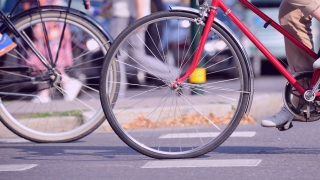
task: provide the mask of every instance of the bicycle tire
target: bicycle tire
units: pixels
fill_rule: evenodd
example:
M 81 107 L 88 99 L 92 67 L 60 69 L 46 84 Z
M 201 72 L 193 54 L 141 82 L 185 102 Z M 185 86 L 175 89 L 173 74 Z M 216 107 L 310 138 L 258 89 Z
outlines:
M 66 99 L 69 95 L 65 89 L 67 82 L 58 84 L 52 87 L 48 85 L 47 88 L 50 89 L 50 96 L 51 100 L 47 103 L 38 103 L 27 97 L 28 93 L 31 95 L 37 95 L 41 90 L 37 84 L 28 83 L 3 86 L 1 87 L 2 91 L 18 92 L 21 87 L 28 87 L 24 96 L 18 98 L 7 95 L 1 95 L 0 115 L 2 123 L 13 132 L 19 136 L 34 142 L 43 143 L 56 143 L 71 142 L 77 140 L 86 136 L 98 128 L 104 122 L 105 118 L 100 103 L 98 88 L 99 86 L 99 74 L 95 75 L 88 75 L 88 73 L 97 72 L 101 71 L 101 65 L 99 65 L 110 47 L 111 41 L 96 25 L 86 18 L 84 18 L 85 14 L 66 13 L 65 9 L 58 7 L 50 6 L 52 7 L 41 7 L 40 11 L 35 7 L 36 11 L 30 10 L 28 14 L 22 13 L 17 17 L 13 17 L 13 23 L 18 31 L 23 31 L 34 43 L 35 41 L 27 30 L 34 31 L 35 27 L 42 21 L 46 23 L 56 23 L 55 27 L 66 22 L 72 36 L 69 40 L 72 48 L 71 53 L 73 57 L 72 61 L 72 65 L 63 68 L 67 75 L 74 80 L 81 82 L 80 95 L 73 101 Z M 5 56 L 0 61 L 4 66 L 12 64 L 12 57 L 15 58 L 15 66 L 29 66 L 31 70 L 33 66 L 24 61 L 29 60 L 30 54 L 20 39 L 10 35 L 18 45 L 18 48 L 10 52 Z M 117 99 L 117 86 L 113 86 L 111 90 L 111 99 Z M 108 76 L 115 80 L 120 77 L 116 71 L 109 71 Z M 90 40 L 97 45 L 93 51 L 88 44 Z M 118 63 L 113 63 L 110 69 L 118 69 Z M 0 81 L 4 81 L 8 78 L 7 75 L 2 75 Z M 10 77 L 19 79 L 19 76 L 15 76 L 11 72 Z M 60 57 L 55 65 L 58 66 Z M 70 12 L 75 12 L 75 10 L 70 9 Z M 28 58 L 22 58 L 24 54 Z M 71 82 L 69 86 L 74 86 Z M 4 28 L 3 32 L 7 31 Z
M 144 70 L 154 76 L 153 79 L 160 81 L 160 85 L 141 85 L 139 89 L 129 90 L 124 98 L 113 103 L 109 100 L 106 81 L 106 75 L 105 71 L 113 60 L 117 58 L 118 52 L 129 59 L 138 61 L 137 65 L 142 61 L 130 54 L 126 54 L 121 47 L 127 42 L 136 49 L 129 39 L 133 36 L 139 36 L 138 32 L 145 28 L 150 24 L 162 24 L 164 27 L 163 32 L 168 31 L 170 39 L 174 39 L 174 31 L 166 29 L 172 22 L 181 31 L 180 26 L 190 28 L 194 25 L 201 29 L 195 22 L 199 16 L 195 14 L 186 12 L 166 11 L 151 14 L 135 22 L 126 29 L 116 38 L 107 55 L 103 67 L 101 78 L 100 95 L 102 106 L 109 124 L 122 141 L 138 152 L 150 157 L 160 159 L 174 159 L 198 157 L 211 151 L 223 143 L 237 127 L 245 111 L 249 98 L 249 81 L 248 70 L 244 60 L 244 56 L 241 52 L 239 45 L 229 31 L 214 23 L 211 30 L 219 39 L 212 38 L 212 40 L 219 40 L 219 44 L 223 43 L 228 47 L 231 54 L 230 59 L 236 63 L 235 67 L 226 68 L 209 72 L 209 65 L 210 59 L 214 59 L 222 55 L 222 50 L 211 57 L 202 67 L 207 70 L 206 75 L 218 74 L 230 70 L 237 71 L 238 77 L 236 80 L 228 79 L 228 73 L 219 76 L 215 75 L 218 80 L 205 83 L 198 88 L 187 82 L 182 83 L 181 88 L 172 88 L 172 83 L 177 76 L 166 79 L 157 74 L 155 69 L 151 70 L 140 66 L 136 69 Z M 177 52 L 176 66 L 180 75 L 185 69 L 182 64 L 189 64 L 179 60 L 179 57 L 188 57 L 192 56 L 191 51 L 189 55 L 186 47 Z M 221 118 L 226 121 L 226 125 L 220 124 L 209 118 L 210 114 L 216 115 L 229 109 L 231 118 Z M 170 69 L 166 54 L 165 52 L 170 50 L 169 43 L 161 46 L 159 45 L 158 51 L 162 56 L 166 66 L 165 68 Z M 195 36 L 189 38 L 188 35 L 180 40 L 185 47 L 188 42 L 194 42 Z M 187 91 L 198 94 L 198 98 L 185 95 Z M 209 100 L 206 105 L 196 103 L 201 100 L 204 101 Z M 214 83 L 219 83 L 221 87 L 209 87 Z M 233 94 L 237 94 L 235 103 L 229 99 L 233 99 Z M 221 60 L 214 63 L 215 65 L 225 63 Z M 134 66 L 130 63 L 117 60 L 120 63 L 128 64 Z M 209 107 L 211 108 L 209 114 L 204 112 Z M 174 74 L 175 72 L 167 70 L 167 74 Z M 164 39 L 162 35 L 158 34 L 158 39 Z M 129 85 L 139 87 L 139 85 L 129 83 Z M 197 118 L 200 115 L 203 119 Z M 216 97 L 216 101 L 211 99 Z M 233 81 L 229 84 L 227 81 Z M 180 37 L 179 33 L 176 37 Z M 229 95 L 231 97 L 223 97 Z M 232 116 L 232 109 L 234 113 Z

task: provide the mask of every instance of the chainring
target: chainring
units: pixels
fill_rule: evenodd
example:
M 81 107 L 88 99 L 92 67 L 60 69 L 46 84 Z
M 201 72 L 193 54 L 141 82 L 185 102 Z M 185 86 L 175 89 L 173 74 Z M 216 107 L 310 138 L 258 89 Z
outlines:
M 291 84 L 291 83 L 287 82 L 287 83 L 284 90 L 284 103 L 288 110 L 295 116 L 293 120 L 294 121 L 304 121 L 302 122 L 311 121 L 309 122 L 314 121 L 320 120 L 320 99 L 315 99 L 314 101 L 310 102 L 306 101 L 303 97 Z M 310 83 L 313 73 L 314 72 L 308 71 L 304 72 L 302 72 L 294 75 L 298 82 L 302 85 L 304 89 L 307 89 L 310 85 Z

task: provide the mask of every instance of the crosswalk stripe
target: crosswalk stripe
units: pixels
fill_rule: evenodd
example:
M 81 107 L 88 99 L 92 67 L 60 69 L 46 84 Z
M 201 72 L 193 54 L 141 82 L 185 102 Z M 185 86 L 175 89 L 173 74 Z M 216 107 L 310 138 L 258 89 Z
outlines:
M 31 142 L 27 140 L 22 138 L 3 138 L 5 139 L 0 139 L 0 143 L 18 143 L 27 142 Z
M 3 171 L 24 171 L 32 168 L 37 166 L 37 164 L 17 164 L 13 165 L 0 165 L 0 172 Z
M 161 139 L 181 138 L 188 138 L 211 137 L 216 137 L 221 133 L 219 132 L 206 132 L 204 133 L 176 133 L 166 134 L 159 137 Z M 230 137 L 251 137 L 255 136 L 256 132 L 252 131 L 244 131 L 242 132 L 233 132 Z
M 193 167 L 191 168 L 200 167 L 254 167 L 259 165 L 262 160 L 260 159 L 222 159 L 220 160 L 167 160 L 155 161 L 151 161 L 147 163 L 143 166 L 140 168 L 184 168 Z

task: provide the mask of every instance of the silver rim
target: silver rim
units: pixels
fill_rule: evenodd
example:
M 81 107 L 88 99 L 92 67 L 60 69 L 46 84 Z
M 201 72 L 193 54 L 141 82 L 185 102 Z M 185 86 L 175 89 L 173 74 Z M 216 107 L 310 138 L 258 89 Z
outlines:
M 235 120 L 233 113 L 237 113 L 238 109 L 242 102 L 242 95 L 249 92 L 244 91 L 244 81 L 240 64 L 234 49 L 219 32 L 212 28 L 211 39 L 207 40 L 205 50 L 202 57 L 202 64 L 198 64 L 198 73 L 181 84 L 179 88 L 172 88 L 172 83 L 179 75 L 183 73 L 191 61 L 191 56 L 196 52 L 190 48 L 195 42 L 195 36 L 189 35 L 191 24 L 195 24 L 193 19 L 185 17 L 171 16 L 152 20 L 129 32 L 114 52 L 120 52 L 122 57 L 117 60 L 119 64 L 123 64 L 131 68 L 135 68 L 137 72 L 141 71 L 149 75 L 143 78 L 154 82 L 143 84 L 136 84 L 129 82 L 112 82 L 120 85 L 119 99 L 112 104 L 114 108 L 105 108 L 106 116 L 110 124 L 113 124 L 115 129 L 122 132 L 115 132 L 133 148 L 143 153 L 148 153 L 144 150 L 159 154 L 172 156 L 188 154 L 202 149 L 214 144 L 219 145 L 222 139 L 228 136 L 225 132 Z M 157 44 L 155 39 L 160 39 L 158 47 L 149 57 L 144 56 L 142 51 L 138 52 L 139 46 L 137 42 L 140 41 L 146 49 L 151 49 L 144 42 L 137 29 L 145 29 L 153 23 L 157 33 L 151 39 L 152 44 Z M 208 78 L 205 83 L 195 84 L 189 81 L 200 82 L 204 74 Z M 124 91 L 120 90 L 122 85 L 131 86 L 136 88 L 128 88 Z M 129 76 L 140 76 L 126 71 L 126 75 L 130 81 Z M 194 32 L 201 33 L 201 27 L 197 26 Z M 169 40 L 178 37 L 175 41 L 170 43 Z M 147 35 L 151 37 L 150 32 L 146 30 Z M 172 23 L 175 28 L 169 29 Z M 127 45 L 131 46 L 126 52 Z M 199 72 L 206 70 L 203 75 Z M 167 57 L 174 57 L 173 61 Z
M 39 95 L 39 85 L 30 84 L 30 83 L 14 85 L 14 90 L 10 92 L 23 95 L 10 97 L 5 90 L 11 87 L 9 86 L 2 88 L 3 92 L 1 106 L 1 116 L 7 125 L 12 128 L 21 135 L 31 140 L 40 141 L 60 141 L 72 139 L 92 130 L 93 127 L 100 122 L 104 116 L 101 107 L 98 88 L 100 74 L 98 73 L 91 75 L 87 72 L 99 72 L 109 44 L 101 34 L 89 24 L 74 16 L 68 15 L 67 23 L 71 35 L 69 41 L 71 45 L 72 53 L 72 65 L 64 69 L 66 74 L 73 79 L 67 82 L 54 84 L 49 90 L 51 101 L 46 103 L 44 102 L 36 102 L 32 99 L 30 99 L 30 95 L 34 96 Z M 29 62 L 30 53 L 19 40 L 15 40 L 19 48 L 8 53 L 7 58 L 12 57 L 16 59 L 15 66 L 27 65 L 32 66 Z M 26 30 L 29 26 L 34 31 L 35 25 L 40 23 L 39 14 L 33 14 L 33 18 L 26 18 L 15 24 L 19 31 Z M 77 85 L 74 80 L 81 83 L 81 87 L 79 95 L 72 101 L 67 101 L 70 93 L 67 92 L 68 83 L 72 86 Z M 62 25 L 65 20 L 54 13 L 42 13 L 43 21 L 49 24 L 49 22 L 60 22 Z M 19 74 L 11 73 L 11 77 L 22 77 Z M 103 51 L 101 55 L 93 56 L 99 50 Z M 109 74 L 111 79 L 116 77 L 112 74 Z M 3 75 L 2 80 L 7 79 Z M 110 86 L 112 92 L 114 87 Z M 114 63 L 111 68 L 115 68 Z M 9 61 L 3 60 L 7 63 Z M 61 57 L 58 61 L 62 60 Z

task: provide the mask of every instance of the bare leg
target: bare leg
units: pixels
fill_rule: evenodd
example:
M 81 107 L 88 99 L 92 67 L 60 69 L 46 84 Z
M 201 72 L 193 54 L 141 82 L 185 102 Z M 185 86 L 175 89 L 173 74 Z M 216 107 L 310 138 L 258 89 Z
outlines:
M 317 8 L 316 10 L 311 13 L 311 15 L 319 21 L 320 21 L 320 8 Z M 313 67 L 315 69 L 320 69 L 320 58 L 318 59 L 314 62 Z
M 320 8 L 317 8 L 316 10 L 311 13 L 311 15 L 319 21 L 320 21 Z

